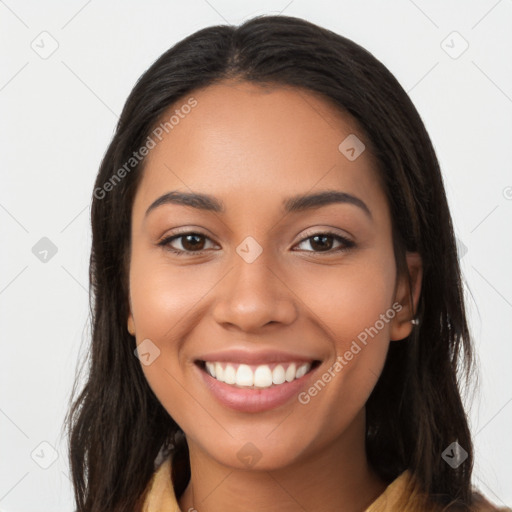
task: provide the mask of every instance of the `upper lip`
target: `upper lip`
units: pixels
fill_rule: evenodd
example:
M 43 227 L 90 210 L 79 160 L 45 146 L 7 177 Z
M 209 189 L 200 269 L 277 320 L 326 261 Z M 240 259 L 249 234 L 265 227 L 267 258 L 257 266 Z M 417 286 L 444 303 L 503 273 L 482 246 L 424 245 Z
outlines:
M 232 349 L 221 351 L 208 353 L 198 357 L 197 360 L 211 362 L 231 362 L 251 365 L 275 363 L 276 362 L 311 362 L 319 359 L 313 357 L 294 353 L 272 350 L 259 351 L 238 349 Z

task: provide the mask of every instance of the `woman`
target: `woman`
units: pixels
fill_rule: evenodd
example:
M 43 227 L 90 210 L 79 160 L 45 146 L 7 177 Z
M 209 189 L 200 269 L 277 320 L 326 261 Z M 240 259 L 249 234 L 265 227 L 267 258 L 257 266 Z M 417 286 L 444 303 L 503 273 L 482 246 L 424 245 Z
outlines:
M 90 280 L 94 300 L 91 364 L 87 383 L 69 411 L 70 459 L 78 511 L 175 510 L 204 512 L 266 510 L 496 510 L 471 487 L 472 441 L 456 375 L 462 360 L 466 378 L 472 376 L 472 345 L 467 325 L 453 229 L 438 162 L 418 112 L 392 74 L 368 52 L 350 40 L 300 19 L 281 16 L 260 16 L 238 27 L 218 26 L 201 30 L 173 46 L 146 71 L 130 94 L 96 180 L 92 209 L 92 246 Z

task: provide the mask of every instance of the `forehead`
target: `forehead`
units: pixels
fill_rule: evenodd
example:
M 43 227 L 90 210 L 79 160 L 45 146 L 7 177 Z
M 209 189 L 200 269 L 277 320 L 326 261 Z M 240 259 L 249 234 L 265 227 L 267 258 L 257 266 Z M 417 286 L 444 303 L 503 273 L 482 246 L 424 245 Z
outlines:
M 173 126 L 149 153 L 136 202 L 146 206 L 158 196 L 171 190 L 196 191 L 219 196 L 227 204 L 242 206 L 257 198 L 268 201 L 271 195 L 282 197 L 323 189 L 337 189 L 358 196 L 365 196 L 370 203 L 383 202 L 383 194 L 378 184 L 376 163 L 369 150 L 364 149 L 356 159 L 347 158 L 346 148 L 362 142 L 368 149 L 368 142 L 352 117 L 339 111 L 333 104 L 316 93 L 292 87 L 276 86 L 262 86 L 246 82 L 225 81 L 193 92 L 174 104 L 161 119 L 166 120 L 178 110 Z M 198 102 L 194 108 L 179 110 L 191 96 Z M 363 146 L 356 147 L 359 152 Z

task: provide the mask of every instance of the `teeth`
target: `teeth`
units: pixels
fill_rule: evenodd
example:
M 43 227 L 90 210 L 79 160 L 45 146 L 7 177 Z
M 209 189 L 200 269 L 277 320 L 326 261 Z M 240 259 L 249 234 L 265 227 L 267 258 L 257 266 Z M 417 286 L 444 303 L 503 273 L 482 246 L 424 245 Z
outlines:
M 218 363 L 215 363 L 215 376 L 219 381 L 223 381 L 223 369 L 220 363 L 216 362 Z
M 211 362 L 206 362 L 206 367 L 211 376 L 215 377 L 216 373 L 215 372 L 215 364 Z
M 228 364 L 225 369 L 223 379 L 224 382 L 228 384 L 235 384 L 236 382 L 236 372 L 233 366 Z
M 309 368 L 308 369 L 308 364 L 303 364 L 297 369 L 296 374 L 296 378 L 299 378 L 305 375 L 307 372 Z
M 283 365 L 279 365 L 274 368 L 274 369 L 272 373 L 272 380 L 273 384 L 277 384 L 276 385 L 284 383 L 286 379 L 285 376 L 285 371 Z
M 287 369 L 285 374 L 285 378 L 287 382 L 290 382 L 294 380 L 296 376 L 296 367 L 294 363 L 292 363 Z
M 251 369 L 248 365 L 241 364 L 238 368 L 236 375 L 236 384 L 239 386 L 254 386 L 254 380 L 253 373 Z
M 261 365 L 254 367 L 245 364 L 241 364 L 214 362 L 206 362 L 206 371 L 213 377 L 222 382 L 232 385 L 243 387 L 268 388 L 273 385 L 279 385 L 303 377 L 311 368 L 311 363 L 305 363 L 298 365 L 295 363 L 289 363 L 277 364 L 273 369 L 268 365 Z
M 257 367 L 254 373 L 254 384 L 256 387 L 265 388 L 271 386 L 273 382 L 272 376 L 272 372 L 268 366 L 263 365 Z

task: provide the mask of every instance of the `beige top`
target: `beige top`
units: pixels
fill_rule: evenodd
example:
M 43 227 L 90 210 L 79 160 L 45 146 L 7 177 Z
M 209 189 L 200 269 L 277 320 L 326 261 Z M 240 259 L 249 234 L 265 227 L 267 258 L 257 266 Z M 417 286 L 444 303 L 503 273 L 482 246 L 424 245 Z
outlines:
M 363 512 L 418 512 L 425 511 L 432 512 L 432 506 L 426 508 L 420 504 L 421 495 L 411 473 L 406 470 L 387 486 L 386 490 Z M 143 507 L 143 512 L 181 512 L 175 495 L 171 477 L 171 461 L 170 456 L 158 467 L 148 485 L 148 492 Z M 488 511 L 503 512 L 512 512 L 511 508 L 496 508 L 479 495 L 476 501 L 478 505 L 477 510 L 484 512 Z

